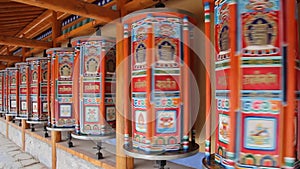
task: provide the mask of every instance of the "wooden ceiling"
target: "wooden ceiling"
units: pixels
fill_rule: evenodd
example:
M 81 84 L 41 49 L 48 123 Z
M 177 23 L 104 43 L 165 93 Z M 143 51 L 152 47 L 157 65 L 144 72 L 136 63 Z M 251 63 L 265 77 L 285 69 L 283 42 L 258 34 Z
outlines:
M 119 18 L 120 16 L 133 11 L 153 6 L 159 0 L 37 0 L 0 0 L 0 69 L 2 69 L 3 65 L 10 66 L 17 62 L 24 61 L 26 57 L 28 57 L 34 54 L 43 52 L 43 50 L 56 46 L 72 37 L 85 35 L 95 31 L 95 26 L 105 24 Z M 79 27 L 76 26 L 82 22 L 89 22 L 84 24 Z

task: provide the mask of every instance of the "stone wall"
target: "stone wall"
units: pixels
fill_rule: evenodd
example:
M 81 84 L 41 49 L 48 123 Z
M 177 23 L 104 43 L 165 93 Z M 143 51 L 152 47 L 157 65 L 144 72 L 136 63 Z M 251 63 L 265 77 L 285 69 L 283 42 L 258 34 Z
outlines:
M 66 152 L 66 151 L 59 149 L 57 149 L 57 159 L 64 159 L 62 160 L 58 160 L 57 163 L 57 169 L 64 169 L 68 168 L 73 169 L 96 169 L 94 168 L 103 169 L 90 163 L 82 159 L 78 158 L 78 157 Z
M 8 128 L 9 131 L 8 134 L 9 139 L 11 140 L 20 147 L 22 147 L 22 133 L 21 129 L 18 129 L 11 125 L 9 125 Z
M 31 136 L 32 135 L 26 134 L 25 137 L 26 138 L 25 143 L 25 152 L 27 152 L 33 156 L 48 167 L 51 168 L 52 166 L 52 146 L 47 143 L 40 140 Z

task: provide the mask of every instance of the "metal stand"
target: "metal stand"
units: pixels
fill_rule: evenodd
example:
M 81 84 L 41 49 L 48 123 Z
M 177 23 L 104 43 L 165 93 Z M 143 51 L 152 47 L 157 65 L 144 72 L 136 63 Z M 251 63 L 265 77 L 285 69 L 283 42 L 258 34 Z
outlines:
M 44 133 L 44 137 L 49 137 L 46 127 L 47 123 L 47 121 L 40 121 L 28 120 L 26 121 L 29 125 L 30 124 L 31 131 L 34 132 L 35 130 L 35 124 L 43 124 L 44 126 L 44 130 L 42 130 L 46 133 Z
M 102 140 L 104 140 L 108 139 L 113 138 L 115 137 L 115 133 L 112 133 L 114 134 L 99 136 L 101 135 L 97 136 L 85 135 L 76 134 L 72 134 L 72 137 L 76 139 L 85 140 L 97 141 L 96 145 L 97 146 L 92 148 L 94 149 L 98 150 L 97 151 L 96 155 L 98 160 L 102 159 L 104 158 L 102 153 L 101 151 L 103 148 L 102 144 Z
M 15 119 L 18 120 L 19 120 L 19 125 L 21 128 L 22 124 L 22 120 L 25 119 L 27 120 L 29 118 L 25 117 L 16 116 Z
M 68 143 L 67 141 L 68 145 L 69 148 L 74 147 L 72 141 L 72 131 L 75 131 L 75 128 L 60 128 L 50 127 L 46 127 L 47 130 L 52 131 L 68 132 Z
M 101 153 L 102 145 L 102 141 L 101 140 L 97 142 L 96 147 L 94 147 L 92 148 L 98 150 L 98 152 L 96 153 L 98 161 L 99 159 L 103 159 L 103 154 Z
M 156 160 L 155 162 L 158 168 L 161 169 L 166 169 L 163 167 L 165 167 L 167 163 L 166 160 Z
M 47 131 L 47 127 L 48 126 L 44 125 L 44 137 L 49 137 L 48 130 Z
M 202 167 L 205 169 L 224 169 L 226 168 L 220 165 L 215 163 L 214 158 L 215 158 L 213 153 L 212 155 L 211 153 L 209 161 L 205 158 L 203 158 L 202 163 Z
M 157 164 L 159 169 L 166 169 L 165 167 L 167 163 L 166 161 L 175 159 L 188 157 L 196 154 L 197 152 L 198 154 L 199 145 L 195 143 L 189 142 L 189 144 L 190 146 L 188 150 L 180 150 L 176 151 L 152 152 L 146 152 L 146 151 L 134 148 L 131 146 L 123 145 L 123 149 L 124 149 L 126 155 L 136 158 L 147 160 L 155 160 L 156 164 Z

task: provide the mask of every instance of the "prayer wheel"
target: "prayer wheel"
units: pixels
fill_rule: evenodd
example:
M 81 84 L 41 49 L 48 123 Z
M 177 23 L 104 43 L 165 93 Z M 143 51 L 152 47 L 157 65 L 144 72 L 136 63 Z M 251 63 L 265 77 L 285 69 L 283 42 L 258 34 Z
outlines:
M 206 0 L 204 4 L 205 12 L 205 33 L 208 38 L 206 44 L 214 40 L 215 55 L 208 50 L 206 52 L 206 60 L 213 59 L 215 67 L 214 73 L 215 91 L 214 102 L 216 108 L 213 112 L 216 116 L 216 133 L 214 162 L 226 168 L 293 168 L 293 164 L 296 160 L 296 130 L 300 125 L 296 123 L 299 109 L 295 106 L 300 103 L 296 101 L 296 90 L 300 91 L 296 84 L 298 79 L 296 77 L 299 60 L 297 43 L 296 1 L 271 0 L 265 1 L 258 0 L 244 1 L 240 0 L 234 1 L 228 0 L 218 1 Z M 208 130 L 206 137 L 206 156 L 213 152 L 210 148 L 211 144 L 210 135 L 213 131 Z M 215 19 L 213 24 L 211 20 L 211 13 Z M 206 98 L 206 102 L 210 104 L 210 98 Z
M 0 113 L 3 114 L 5 113 L 5 97 L 7 97 L 3 94 L 5 94 L 5 72 L 6 71 L 2 70 L 0 72 Z
M 19 118 L 23 118 L 27 119 L 28 117 L 28 105 L 30 97 L 29 92 L 29 80 L 28 76 L 29 70 L 29 66 L 27 62 L 19 62 L 21 63 L 16 63 L 15 65 L 18 69 L 19 82 L 19 86 L 18 90 L 19 92 L 18 105 L 19 109 L 17 117 Z
M 115 77 L 114 79 L 116 62 L 115 39 L 101 36 L 85 36 L 72 39 L 72 44 L 76 49 L 76 53 L 74 67 L 73 90 L 75 118 L 76 122 L 76 134 L 95 136 L 108 135 L 114 133 L 114 129 L 116 124 L 116 111 L 114 102 L 115 94 Z
M 48 119 L 48 98 L 47 94 L 48 82 L 48 58 L 46 57 L 32 57 L 26 59 L 29 65 L 29 71 L 28 75 L 29 79 L 30 97 L 29 108 L 29 117 L 28 117 L 30 121 L 47 121 Z
M 125 145 L 131 143 L 129 140 L 132 140 L 132 144 L 134 148 L 152 152 L 185 150 L 189 149 L 189 144 L 191 137 L 191 125 L 190 85 L 190 74 L 189 76 L 191 53 L 190 46 L 192 42 L 193 29 L 190 27 L 195 21 L 192 14 L 182 10 L 163 8 L 156 8 L 137 11 L 125 16 L 122 21 L 124 28 L 124 50 L 123 54 L 128 58 L 125 62 L 124 70 L 125 74 L 124 83 L 125 98 L 124 107 L 124 117 L 132 121 L 125 120 Z
M 7 107 L 8 107 L 7 115 L 16 116 L 17 116 L 18 110 L 19 105 L 18 104 L 19 90 L 18 92 L 19 86 L 19 81 L 18 68 L 14 67 L 8 67 L 10 68 L 6 68 L 7 74 L 7 89 L 8 93 L 7 97 L 8 101 Z
M 51 127 L 58 127 L 62 128 L 75 127 L 75 117 L 73 107 L 73 100 L 74 102 L 73 93 L 73 73 L 75 54 L 74 48 L 52 48 L 45 51 L 48 55 L 49 61 L 51 62 L 51 66 L 47 67 L 49 68 L 48 72 L 51 72 L 51 93 L 49 97 L 51 101 L 50 108 L 51 106 Z

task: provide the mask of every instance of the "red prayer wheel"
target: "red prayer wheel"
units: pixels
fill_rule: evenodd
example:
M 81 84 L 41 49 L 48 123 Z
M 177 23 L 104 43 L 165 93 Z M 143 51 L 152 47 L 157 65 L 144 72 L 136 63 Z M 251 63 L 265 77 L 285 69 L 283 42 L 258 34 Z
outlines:
M 76 133 L 86 135 L 105 135 L 113 133 L 116 123 L 116 112 L 115 105 L 113 101 L 115 97 L 115 77 L 114 79 L 116 62 L 115 39 L 101 36 L 85 36 L 72 39 L 72 45 L 77 47 L 74 68 L 74 78 L 73 82 L 74 88 L 73 92 L 74 98 L 74 109 L 76 116 Z
M 8 94 L 7 96 L 8 102 L 7 100 L 8 104 L 7 106 L 8 108 L 7 114 L 15 116 L 17 116 L 18 108 L 18 97 L 19 91 L 18 93 L 19 85 L 19 81 L 18 68 L 14 67 L 9 67 L 11 68 L 6 68 L 7 74 L 7 80 L 6 78 L 7 84 L 7 90 Z
M 21 63 L 16 63 L 15 65 L 18 69 L 19 82 L 18 86 L 19 84 L 18 92 L 19 90 L 18 107 L 19 109 L 18 114 L 17 116 L 21 118 L 28 118 L 28 111 L 29 95 L 29 77 L 28 79 L 29 66 L 27 62 L 19 62 Z
M 34 57 L 30 58 L 27 58 L 26 60 L 30 66 L 28 76 L 29 74 L 30 88 L 30 94 L 29 113 L 29 119 L 35 121 L 46 121 L 48 118 L 48 100 L 47 96 L 48 74 L 48 58 L 44 57 Z
M 5 70 L 1 70 L 0 73 L 0 113 L 3 114 L 5 113 L 5 104 L 6 106 L 5 101 L 5 96 L 6 98 L 5 93 Z
M 74 48 L 50 48 L 46 52 L 51 63 L 48 70 L 51 74 L 51 93 L 49 97 L 51 101 L 51 127 L 75 127 L 75 116 L 73 108 L 73 100 L 74 102 L 73 93 L 73 73 L 75 54 Z
M 189 149 L 191 122 L 191 114 L 189 81 L 190 79 L 188 72 L 190 68 L 190 50 L 189 46 L 192 42 L 191 38 L 193 33 L 190 23 L 196 23 L 191 14 L 182 10 L 161 8 L 143 10 L 131 13 L 123 18 L 124 32 L 124 56 L 131 56 L 125 64 L 125 81 L 124 83 L 125 99 L 131 99 L 132 109 L 128 100 L 125 101 L 124 114 L 125 118 L 132 119 L 132 124 L 129 124 L 126 120 L 125 129 L 125 142 L 128 143 L 130 131 L 130 125 L 132 125 L 132 138 L 133 147 L 148 151 L 172 151 L 182 149 Z M 127 93 L 130 82 L 131 84 L 131 93 Z M 131 67 L 130 71 L 127 67 Z

